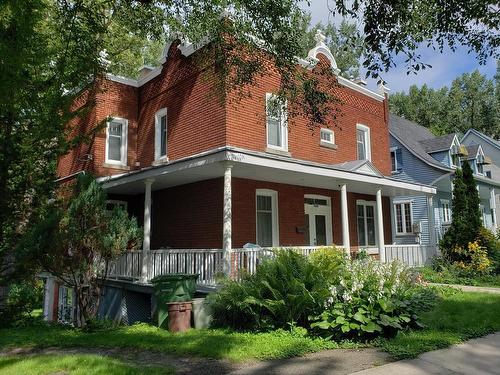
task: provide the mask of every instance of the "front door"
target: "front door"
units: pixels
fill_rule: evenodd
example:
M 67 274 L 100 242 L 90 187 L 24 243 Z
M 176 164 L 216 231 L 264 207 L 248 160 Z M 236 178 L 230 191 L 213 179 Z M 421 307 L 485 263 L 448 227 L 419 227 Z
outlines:
M 332 231 L 331 208 L 331 202 L 329 197 L 313 196 L 305 196 L 305 206 L 304 210 L 305 214 L 305 244 L 311 246 L 324 246 L 333 244 Z

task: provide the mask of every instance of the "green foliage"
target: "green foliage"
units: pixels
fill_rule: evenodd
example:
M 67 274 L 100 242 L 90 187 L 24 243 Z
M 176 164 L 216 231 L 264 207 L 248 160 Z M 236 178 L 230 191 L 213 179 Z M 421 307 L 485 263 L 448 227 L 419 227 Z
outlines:
M 16 283 L 10 285 L 9 292 L 6 301 L 6 306 L 0 313 L 0 327 L 13 325 L 17 327 L 26 325 L 34 318 L 31 314 L 33 310 L 42 306 L 44 289 L 43 282 L 38 279 L 33 280 L 26 280 L 22 282 Z
M 390 110 L 399 115 L 430 129 L 436 135 L 442 135 L 452 133 L 465 133 L 468 129 L 473 128 L 486 134 L 496 139 L 500 137 L 500 129 L 498 125 L 500 118 L 500 73 L 490 80 L 477 70 L 471 73 L 466 73 L 456 78 L 449 87 L 443 87 L 439 89 L 432 89 L 425 84 L 420 87 L 412 85 L 407 93 L 396 93 L 390 97 Z M 497 72 L 500 72 L 500 59 L 497 63 Z
M 174 373 L 173 369 L 148 366 L 134 366 L 108 357 L 88 354 L 58 355 L 36 355 L 27 357 L 23 356 L 8 356 L 0 358 L 0 366 L 3 375 L 15 375 L 21 373 L 25 375 L 54 374 L 88 375 L 170 375 Z
M 393 339 L 379 341 L 379 345 L 397 359 L 413 358 L 424 352 L 445 348 L 451 345 L 458 344 L 469 339 L 482 336 L 500 330 L 500 295 L 489 293 L 465 293 L 455 290 L 450 292 L 448 287 L 441 295 L 435 307 L 431 310 L 422 314 L 421 319 L 425 326 L 424 330 L 416 330 L 402 331 Z
M 329 285 L 334 285 L 338 284 L 346 266 L 348 261 L 345 250 L 334 247 L 323 247 L 310 254 L 309 260 L 318 270 Z
M 387 265 L 368 259 L 363 260 L 357 260 L 347 265 L 346 270 L 338 285 L 330 286 L 331 295 L 325 305 L 325 309 L 319 316 L 313 317 L 311 327 L 316 330 L 322 335 L 331 338 L 370 339 L 380 335 L 386 337 L 394 335 L 398 331 L 411 326 L 419 327 L 418 314 L 425 309 L 430 307 L 435 298 L 432 291 L 421 288 L 415 288 L 409 270 L 396 262 Z
M 427 282 L 449 284 L 467 285 L 489 287 L 500 287 L 500 274 L 480 274 L 467 272 L 453 264 L 450 264 L 444 260 L 438 263 L 434 263 L 431 268 L 430 266 L 419 268 L 418 271 L 421 275 L 423 280 Z
M 38 223 L 32 227 L 22 244 L 22 248 L 26 259 L 34 258 L 42 268 L 58 278 L 61 282 L 75 290 L 80 316 L 79 323 L 85 325 L 95 317 L 100 303 L 100 290 L 103 280 L 107 278 L 108 263 L 126 251 L 137 247 L 141 240 L 141 232 L 135 218 L 129 218 L 126 212 L 118 208 L 108 212 L 106 205 L 106 194 L 101 185 L 89 175 L 80 175 L 77 180 L 74 193 L 68 202 L 57 202 L 47 208 L 45 215 L 41 216 Z
M 453 181 L 453 196 L 452 203 L 453 211 L 451 227 L 447 230 L 440 243 L 441 250 L 449 262 L 462 262 L 466 263 L 471 260 L 466 251 L 471 243 L 474 243 L 478 237 L 480 229 L 482 225 L 479 207 L 480 199 L 473 173 L 469 163 L 465 161 L 461 170 L 457 169 L 455 173 L 455 177 Z M 460 251 L 456 250 L 463 249 Z
M 484 227 L 481 227 L 478 235 L 477 240 L 486 250 L 489 258 L 493 261 L 493 273 L 500 275 L 500 239 L 497 238 L 493 232 Z
M 327 285 L 324 273 L 304 256 L 292 250 L 281 250 L 276 252 L 274 258 L 265 260 L 258 266 L 255 274 L 246 276 L 241 282 L 233 281 L 226 281 L 218 292 L 212 296 L 212 306 L 215 326 L 243 329 L 266 330 L 280 328 L 287 328 L 292 322 L 304 327 L 308 327 L 308 316 L 319 312 L 328 294 Z

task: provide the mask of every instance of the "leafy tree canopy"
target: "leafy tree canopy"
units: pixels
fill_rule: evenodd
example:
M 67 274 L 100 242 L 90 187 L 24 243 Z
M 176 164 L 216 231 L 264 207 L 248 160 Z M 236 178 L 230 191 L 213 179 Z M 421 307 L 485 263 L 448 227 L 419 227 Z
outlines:
M 450 87 L 444 87 L 440 89 L 433 89 L 424 84 L 420 88 L 415 85 L 411 86 L 407 94 L 403 92 L 395 94 L 390 97 L 390 109 L 395 113 L 428 128 L 437 136 L 454 132 L 464 134 L 468 129 L 473 128 L 486 134 L 496 139 L 500 138 L 500 59 L 497 64 L 497 73 L 493 79 L 489 79 L 477 70 L 471 73 L 465 73 L 454 80 Z

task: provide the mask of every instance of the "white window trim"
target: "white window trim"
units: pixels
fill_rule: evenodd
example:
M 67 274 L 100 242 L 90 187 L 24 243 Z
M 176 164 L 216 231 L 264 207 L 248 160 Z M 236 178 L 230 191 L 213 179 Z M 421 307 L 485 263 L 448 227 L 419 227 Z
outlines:
M 363 245 L 359 244 L 359 232 L 357 233 L 358 239 L 358 246 L 360 249 L 363 248 L 374 248 L 378 246 L 378 218 L 376 201 L 356 200 L 356 229 L 358 232 L 357 213 L 357 206 L 359 205 L 368 206 L 372 206 L 374 209 L 374 215 L 375 237 L 375 245 Z M 364 224 L 365 228 L 365 233 L 367 233 L 367 219 L 365 214 Z M 366 208 L 365 211 L 366 213 Z
M 440 201 L 441 205 L 441 215 L 443 223 L 443 224 L 447 224 L 451 223 L 452 219 L 452 212 L 450 204 L 450 201 L 445 199 L 441 199 Z M 448 208 L 448 220 L 445 220 L 445 209 L 444 204 L 447 204 Z
M 452 150 L 454 146 L 460 147 L 460 142 L 459 142 L 457 137 L 455 136 L 453 140 L 452 144 L 449 151 L 448 152 L 449 160 L 451 168 L 459 168 L 459 165 L 454 164 L 453 159 L 453 157 Z M 460 165 L 461 162 L 462 161 L 460 156 L 458 156 L 458 161 Z
M 326 236 L 326 240 L 327 246 L 333 244 L 333 229 L 332 208 L 331 197 L 321 195 L 313 194 L 305 194 L 303 199 L 317 199 L 326 200 L 327 206 L 316 206 L 304 203 L 304 212 L 309 214 L 309 207 L 314 207 L 314 210 L 318 208 L 324 212 L 325 216 Z
M 268 148 L 283 151 L 288 152 L 288 142 L 287 109 L 287 100 L 283 104 L 283 110 L 282 108 L 283 117 L 281 123 L 282 130 L 281 135 L 282 137 L 281 142 L 283 146 L 281 147 L 270 144 L 269 141 L 268 123 L 267 119 L 268 115 L 267 106 L 268 101 L 278 96 L 271 93 L 266 93 L 266 105 L 265 109 L 266 113 L 266 144 Z
M 279 231 L 278 198 L 278 192 L 274 190 L 268 189 L 256 189 L 255 202 L 256 235 L 255 239 L 255 243 L 257 243 L 258 234 L 257 211 L 257 196 L 267 196 L 271 197 L 272 217 L 272 226 L 273 224 L 272 233 L 272 247 L 279 247 Z
M 155 113 L 155 161 L 164 161 L 168 160 L 168 136 L 166 138 L 166 154 L 160 157 L 161 137 L 161 117 L 165 116 L 167 117 L 166 124 L 166 130 L 168 135 L 168 118 L 167 112 L 168 112 L 167 108 L 163 108 Z
M 413 201 L 409 200 L 404 200 L 406 201 L 399 201 L 393 202 L 393 206 L 395 221 L 395 230 L 396 236 L 414 236 L 413 229 L 414 222 L 413 215 Z M 402 210 L 401 212 L 403 216 L 402 217 L 403 232 L 399 232 L 398 230 L 397 223 L 397 213 L 396 206 L 398 205 L 402 205 Z M 406 227 L 406 211 L 405 204 L 410 204 L 410 232 L 405 231 L 409 228 Z
M 360 130 L 364 132 L 365 132 L 365 138 L 366 154 L 367 158 L 362 160 L 367 160 L 371 161 L 372 160 L 371 155 L 371 138 L 370 129 L 368 126 L 361 124 L 357 124 L 356 126 L 356 130 Z M 358 148 L 357 147 L 357 133 L 356 136 L 356 153 Z M 357 156 L 359 160 L 359 155 L 357 155 Z
M 321 128 L 320 131 L 320 143 L 323 143 L 331 145 L 335 145 L 335 134 L 333 130 L 326 128 Z M 328 140 L 323 139 L 322 136 L 323 133 L 328 134 L 330 135 L 331 139 L 330 141 Z
M 110 164 L 123 166 L 127 166 L 127 162 L 128 138 L 128 120 L 123 118 L 113 117 L 107 122 L 106 129 L 106 134 L 105 157 L 105 163 Z M 109 154 L 109 127 L 112 122 L 120 122 L 122 125 L 122 133 L 121 156 L 121 160 L 111 160 L 108 158 Z
M 397 153 L 397 150 L 400 148 L 398 147 L 392 147 L 390 148 L 391 164 L 391 172 L 393 173 L 397 173 L 398 171 Z M 394 153 L 394 158 L 395 162 L 394 165 L 396 169 L 392 169 L 392 153 Z

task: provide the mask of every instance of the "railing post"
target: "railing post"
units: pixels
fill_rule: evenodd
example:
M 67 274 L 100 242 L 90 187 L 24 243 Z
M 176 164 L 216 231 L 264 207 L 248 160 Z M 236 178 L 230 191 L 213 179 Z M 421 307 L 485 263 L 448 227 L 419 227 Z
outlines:
M 427 199 L 428 218 L 429 238 L 429 244 L 432 246 L 436 246 L 437 242 L 436 238 L 435 219 L 434 213 L 433 196 L 428 194 Z
M 223 268 L 222 270 L 225 275 L 229 275 L 231 270 L 230 269 L 230 251 L 232 247 L 232 187 L 231 189 L 232 181 L 232 170 L 233 164 L 229 162 L 224 162 L 224 173 L 223 208 Z
M 145 283 L 148 281 L 148 272 L 150 264 L 149 260 L 149 256 L 151 235 L 151 189 L 154 179 L 147 179 L 145 182 L 145 189 L 144 212 L 144 218 L 143 229 L 144 233 L 142 253 L 142 264 L 141 281 Z
M 386 259 L 385 258 L 385 250 L 384 227 L 383 221 L 382 202 L 382 192 L 379 188 L 376 193 L 377 218 L 377 226 L 378 242 L 379 256 L 380 262 L 385 263 Z
M 496 201 L 495 190 L 494 188 L 490 188 L 490 207 L 492 218 L 492 229 L 494 233 L 496 233 L 498 226 L 496 214 Z
M 343 246 L 345 250 L 348 257 L 350 257 L 350 238 L 349 229 L 348 208 L 347 185 L 342 183 L 341 188 L 341 206 L 342 228 L 342 232 Z

